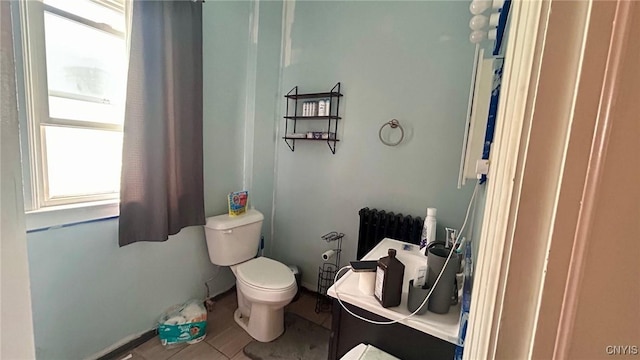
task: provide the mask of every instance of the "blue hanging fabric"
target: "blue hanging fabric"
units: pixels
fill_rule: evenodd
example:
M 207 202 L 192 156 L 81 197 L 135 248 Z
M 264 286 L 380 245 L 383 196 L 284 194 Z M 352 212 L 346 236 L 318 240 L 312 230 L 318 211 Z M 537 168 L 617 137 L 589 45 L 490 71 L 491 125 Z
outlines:
M 491 147 L 494 137 L 495 128 L 500 92 L 503 71 L 504 59 L 496 59 L 495 64 L 493 80 L 493 85 L 490 102 L 488 118 L 483 149 L 482 158 L 484 160 L 488 160 L 489 158 Z M 486 175 L 483 175 L 480 181 L 481 184 L 486 181 Z
M 497 58 L 495 62 L 493 84 L 489 109 L 489 113 L 488 118 L 482 157 L 483 160 L 488 160 L 494 136 L 501 84 L 503 72 L 504 58 Z M 498 21 L 497 32 L 493 54 L 495 56 L 499 56 L 502 51 L 502 46 L 508 18 L 511 2 L 511 0 L 505 0 L 504 4 L 500 12 L 499 23 Z M 486 182 L 486 175 L 482 175 L 480 182 L 481 184 Z
M 510 10 L 511 0 L 505 0 L 505 1 L 501 10 L 499 20 L 497 27 L 496 39 L 495 41 L 493 55 L 496 56 L 500 55 L 502 44 L 504 38 L 504 34 L 506 27 L 508 16 Z

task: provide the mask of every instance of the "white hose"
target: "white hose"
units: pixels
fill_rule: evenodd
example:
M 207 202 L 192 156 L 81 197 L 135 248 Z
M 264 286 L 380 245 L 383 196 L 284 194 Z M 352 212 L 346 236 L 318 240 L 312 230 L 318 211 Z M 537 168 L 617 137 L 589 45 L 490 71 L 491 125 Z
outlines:
M 452 248 L 442 268 L 428 294 L 418 308 L 410 314 L 400 319 L 388 321 L 377 321 L 368 319 L 354 313 L 346 307 L 340 298 L 337 283 L 338 277 L 341 271 L 345 269 L 351 269 L 351 266 L 344 266 L 337 271 L 334 280 L 334 290 L 336 294 L 336 298 L 344 310 L 353 316 L 363 321 L 378 325 L 390 325 L 408 319 L 418 313 L 427 302 L 444 272 L 457 245 L 462 233 L 466 226 L 471 208 L 473 203 L 479 186 L 479 181 L 476 184 L 468 206 L 463 224 L 452 246 Z

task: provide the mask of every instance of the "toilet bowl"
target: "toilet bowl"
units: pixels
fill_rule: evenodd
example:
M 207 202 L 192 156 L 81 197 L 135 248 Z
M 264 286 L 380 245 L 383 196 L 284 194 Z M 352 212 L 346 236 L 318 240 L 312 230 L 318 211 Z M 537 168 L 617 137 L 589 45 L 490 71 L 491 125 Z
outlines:
M 259 257 L 231 267 L 236 279 L 238 307 L 234 313 L 235 322 L 255 339 L 262 342 L 267 342 L 277 339 L 284 331 L 284 319 L 283 315 L 284 307 L 291 302 L 297 291 L 297 286 L 293 274 L 289 268 L 280 262 L 264 257 Z
M 297 291 L 297 286 L 293 272 L 285 265 L 275 260 L 264 257 L 255 257 L 258 251 L 261 226 L 264 216 L 259 212 L 253 209 L 243 215 L 232 217 L 226 214 L 208 218 L 205 227 L 205 232 L 208 251 L 212 263 L 221 266 L 229 266 L 236 278 L 238 307 L 234 313 L 234 319 L 247 333 L 255 339 L 262 342 L 267 342 L 277 339 L 284 331 L 284 307 L 291 302 Z

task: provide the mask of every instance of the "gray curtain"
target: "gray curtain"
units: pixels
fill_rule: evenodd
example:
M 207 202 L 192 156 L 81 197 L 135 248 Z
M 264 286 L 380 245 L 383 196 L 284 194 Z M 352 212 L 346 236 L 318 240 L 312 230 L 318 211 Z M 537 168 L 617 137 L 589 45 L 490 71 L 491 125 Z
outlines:
M 202 4 L 191 0 L 169 1 L 135 1 L 131 4 L 130 57 L 125 115 L 120 198 L 119 241 L 120 247 L 138 241 L 164 241 L 185 227 L 204 224 L 202 117 Z

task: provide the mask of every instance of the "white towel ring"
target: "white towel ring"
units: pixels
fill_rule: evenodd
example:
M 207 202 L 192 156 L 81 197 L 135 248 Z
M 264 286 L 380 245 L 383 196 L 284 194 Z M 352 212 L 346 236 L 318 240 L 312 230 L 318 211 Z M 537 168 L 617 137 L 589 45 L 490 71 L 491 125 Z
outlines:
M 380 141 L 384 144 L 388 146 L 395 146 L 399 144 L 403 141 L 404 135 L 404 131 L 402 127 L 397 119 L 393 119 L 383 124 L 379 131 L 379 135 Z M 393 129 L 398 128 L 400 131 L 400 138 L 395 142 L 390 142 L 383 139 L 382 134 L 383 129 L 388 125 Z

